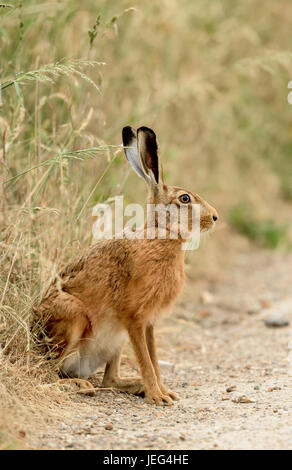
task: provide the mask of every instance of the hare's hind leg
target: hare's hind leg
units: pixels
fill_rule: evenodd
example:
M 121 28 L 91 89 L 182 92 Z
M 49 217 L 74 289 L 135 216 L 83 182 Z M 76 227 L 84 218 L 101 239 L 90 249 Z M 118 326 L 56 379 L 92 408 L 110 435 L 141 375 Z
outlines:
M 91 337 L 91 331 L 86 327 L 84 331 L 80 335 L 76 344 L 76 339 L 70 342 L 63 354 L 63 358 L 60 370 L 61 374 L 68 377 L 82 379 L 86 379 L 90 376 L 93 375 L 100 365 L 102 365 L 102 362 L 99 356 L 92 347 L 94 344 L 94 338 Z
M 81 393 L 93 395 L 93 385 L 88 381 L 83 379 L 88 377 L 84 372 L 80 358 L 80 350 L 83 338 L 89 333 L 91 329 L 88 318 L 85 313 L 86 309 L 85 305 L 78 299 L 74 296 L 64 291 L 60 291 L 45 299 L 41 304 L 39 310 L 40 314 L 47 318 L 45 328 L 54 345 L 55 350 L 60 354 L 61 363 L 59 372 L 62 378 L 60 382 L 71 385 Z
M 140 395 L 144 393 L 144 387 L 141 378 L 120 378 L 120 364 L 122 348 L 121 347 L 114 356 L 106 365 L 103 379 L 102 383 L 102 387 L 110 387 L 118 390 L 124 392 L 130 393 L 136 395 Z
M 85 322 L 83 324 L 75 321 L 75 324 L 71 325 L 71 332 L 70 339 L 63 354 L 63 359 L 60 368 L 60 375 L 67 378 L 60 379 L 60 382 L 70 385 L 79 393 L 91 396 L 95 396 L 93 385 L 87 380 L 85 380 L 91 371 L 88 367 L 88 360 L 84 358 L 84 344 L 82 344 L 82 337 L 87 326 Z
M 71 333 L 69 337 L 69 341 L 63 355 L 63 360 L 60 369 L 60 373 L 61 377 L 67 377 L 60 379 L 60 382 L 73 386 L 73 388 L 78 393 L 85 395 L 94 396 L 95 394 L 93 385 L 89 381 L 81 377 L 87 377 L 88 367 L 84 371 L 84 358 L 82 361 L 82 356 L 80 351 L 80 347 L 82 342 L 82 337 L 87 328 L 87 321 L 80 319 L 78 321 L 72 322 L 70 330 Z

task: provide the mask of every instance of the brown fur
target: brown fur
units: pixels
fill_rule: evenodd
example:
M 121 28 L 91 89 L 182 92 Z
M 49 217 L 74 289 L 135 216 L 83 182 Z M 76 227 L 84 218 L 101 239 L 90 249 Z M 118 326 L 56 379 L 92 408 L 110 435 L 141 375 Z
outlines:
M 80 257 L 64 269 L 50 287 L 37 310 L 38 316 L 44 319 L 46 332 L 52 343 L 60 356 L 62 373 L 66 376 L 84 379 L 93 374 L 98 367 L 106 364 L 103 382 L 104 387 L 112 387 L 132 393 L 144 393 L 148 403 L 171 404 L 173 399 L 178 399 L 176 394 L 167 390 L 161 381 L 154 337 L 154 326 L 161 313 L 170 307 L 181 291 L 184 283 L 184 252 L 181 248 L 182 238 L 174 240 L 167 236 L 165 240 L 157 239 L 140 239 L 136 237 L 131 240 L 125 238 L 99 241 L 91 247 Z M 139 157 L 135 153 L 136 165 L 140 165 L 149 188 L 148 202 L 165 204 L 174 203 L 180 205 L 178 198 L 181 194 L 188 194 L 193 204 L 198 203 L 201 207 L 200 227 L 202 231 L 211 228 L 217 215 L 216 211 L 197 195 L 177 187 L 164 185 L 162 178 L 162 167 L 158 151 L 155 134 L 150 129 L 142 128 L 138 130 L 138 144 L 134 129 L 125 128 L 123 132 L 124 146 L 129 145 L 127 138 L 139 149 Z M 127 333 L 130 339 L 140 368 L 142 379 L 121 379 L 119 371 L 122 347 Z M 84 389 L 88 388 L 88 382 L 84 380 Z M 143 230 L 147 230 L 148 219 Z

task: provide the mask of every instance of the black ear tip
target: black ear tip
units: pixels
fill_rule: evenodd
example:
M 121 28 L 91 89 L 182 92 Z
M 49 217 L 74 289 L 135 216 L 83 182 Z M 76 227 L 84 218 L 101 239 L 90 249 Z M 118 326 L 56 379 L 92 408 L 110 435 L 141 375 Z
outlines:
M 130 126 L 127 126 L 122 129 L 122 135 L 123 143 L 126 147 L 136 136 L 134 129 Z
M 155 137 L 156 137 L 156 135 L 154 131 L 152 129 L 145 126 L 143 126 L 139 128 L 137 132 L 139 133 L 140 131 L 146 133 L 150 134 Z

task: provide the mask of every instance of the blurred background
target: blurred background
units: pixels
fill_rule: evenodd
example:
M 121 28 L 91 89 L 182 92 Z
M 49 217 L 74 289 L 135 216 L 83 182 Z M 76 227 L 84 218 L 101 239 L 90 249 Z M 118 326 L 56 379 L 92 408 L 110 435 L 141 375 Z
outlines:
M 92 242 L 92 206 L 119 194 L 125 195 L 125 203 L 145 201 L 144 183 L 130 170 L 121 147 L 121 128 L 126 125 L 153 127 L 159 139 L 166 181 L 198 193 L 217 209 L 220 219 L 217 229 L 207 241 L 203 240 L 200 251 L 188 253 L 188 274 L 190 278 L 217 279 L 239 251 L 258 249 L 287 251 L 291 249 L 292 163 L 292 107 L 288 102 L 288 83 L 292 79 L 291 22 L 292 7 L 290 0 L 259 2 L 255 0 L 236 1 L 226 0 L 154 0 L 146 2 L 136 0 L 38 1 L 27 0 L 0 5 L 0 63 L 1 85 L 0 106 L 1 230 L 0 291 L 2 314 L 0 325 L 1 343 L 12 356 L 29 349 L 30 342 L 28 324 L 32 304 L 40 295 L 57 270 L 81 249 Z M 19 331 L 25 340 L 19 342 Z
M 289 48 L 290 2 L 283 0 L 281 10 L 275 1 L 266 1 L 264 12 L 259 2 L 169 0 L 147 2 L 131 1 L 43 2 L 27 1 L 1 8 L 1 124 L 2 147 L 5 141 L 4 180 L 11 180 L 3 186 L 2 203 L 5 225 L 11 215 L 15 224 L 30 222 L 30 262 L 37 261 L 39 251 L 51 260 L 56 250 L 73 249 L 75 239 L 90 243 L 93 205 L 117 194 L 124 194 L 127 202 L 144 201 L 143 182 L 130 172 L 123 153 L 117 146 L 121 144 L 121 128 L 125 125 L 153 127 L 159 138 L 165 170 L 166 181 L 188 188 L 200 194 L 218 209 L 221 222 L 209 250 L 220 251 L 220 243 L 228 241 L 228 246 L 236 242 L 235 231 L 263 247 L 276 248 L 289 245 L 289 230 L 292 196 L 291 156 L 292 140 L 291 115 L 292 109 L 287 100 L 292 58 Z

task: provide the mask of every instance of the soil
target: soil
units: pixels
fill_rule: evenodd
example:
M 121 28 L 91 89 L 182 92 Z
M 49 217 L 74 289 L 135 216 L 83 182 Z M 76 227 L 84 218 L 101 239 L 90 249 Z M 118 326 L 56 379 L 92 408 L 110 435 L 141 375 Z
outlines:
M 33 428 L 26 435 L 26 444 L 29 448 L 42 449 L 261 449 L 292 449 L 292 401 L 291 388 L 292 366 L 292 334 L 291 330 L 292 302 L 291 286 L 292 256 L 282 253 L 256 251 L 238 255 L 224 276 L 210 280 L 188 280 L 184 294 L 171 313 L 160 321 L 157 332 L 157 338 L 162 374 L 166 384 L 180 395 L 180 400 L 171 406 L 160 407 L 146 404 L 143 398 L 108 390 L 97 391 L 95 397 L 73 395 L 70 410 L 60 408 L 60 418 L 41 429 Z M 267 327 L 264 320 L 272 312 L 284 309 L 290 325 L 281 327 Z M 123 355 L 122 368 L 124 375 L 134 375 L 138 373 L 132 351 L 128 345 Z M 92 380 L 95 386 L 99 386 L 102 375 L 102 370 Z

